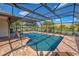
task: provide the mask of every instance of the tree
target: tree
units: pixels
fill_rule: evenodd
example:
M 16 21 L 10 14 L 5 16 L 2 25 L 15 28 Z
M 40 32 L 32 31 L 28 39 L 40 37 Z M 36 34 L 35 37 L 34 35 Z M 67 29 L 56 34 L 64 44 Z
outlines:
M 66 26 L 63 24 L 62 23 L 59 27 L 59 29 L 64 30 L 65 30 Z
M 79 21 L 75 21 L 74 24 L 75 22 L 75 27 L 79 33 Z
M 54 23 L 50 21 L 46 21 L 42 24 L 45 25 L 52 25 Z
M 53 22 L 49 21 L 44 21 L 43 25 L 42 26 L 45 31 L 49 31 L 48 30 L 52 31 L 52 30 L 54 26 L 53 27 Z
M 22 24 L 22 22 L 21 21 L 16 21 L 13 23 L 12 24 L 13 31 L 18 31 L 16 30 L 20 29 L 20 27 Z

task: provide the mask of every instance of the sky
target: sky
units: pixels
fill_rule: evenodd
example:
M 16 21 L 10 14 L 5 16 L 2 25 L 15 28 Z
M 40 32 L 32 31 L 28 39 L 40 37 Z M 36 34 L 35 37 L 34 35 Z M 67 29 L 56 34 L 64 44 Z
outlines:
M 5 5 L 5 4 L 0 3 L 0 13 L 1 11 L 12 15 L 12 7 L 8 5 Z M 26 11 L 23 11 L 23 10 L 16 8 L 15 7 L 13 8 L 13 15 L 17 16 L 22 17 L 30 13 Z M 73 22 L 73 17 L 71 16 L 61 18 L 61 20 L 60 19 L 53 19 L 53 17 L 52 17 L 52 22 L 54 22 L 54 23 L 61 23 L 61 20 L 62 20 L 62 23 L 65 23 L 65 22 Z M 38 6 L 41 6 L 39 4 L 36 5 L 35 4 L 25 5 L 25 4 L 22 4 L 21 6 L 27 7 L 28 9 L 34 10 L 35 8 L 37 8 Z M 42 7 L 36 10 L 35 12 L 38 12 L 38 13 L 45 14 L 47 12 L 49 12 L 46 8 Z M 70 9 L 69 9 L 69 7 L 67 9 L 64 9 L 60 11 L 57 11 L 59 14 L 61 11 L 63 11 L 63 12 L 72 11 L 70 10 L 72 8 L 70 7 Z M 62 7 L 63 5 L 66 5 L 66 4 L 62 4 L 59 7 Z M 55 15 L 53 15 L 52 13 L 49 16 L 52 15 L 55 16 Z M 51 4 L 49 4 L 51 8 Z M 75 22 L 77 19 L 75 18 Z M 54 6 L 55 4 L 53 5 Z M 68 10 L 67 9 L 68 9 Z M 46 15 L 47 15 L 47 14 Z
M 62 20 L 62 23 L 71 22 L 73 22 L 73 17 L 71 16 L 67 17 L 64 17 L 60 19 L 52 19 L 52 22 L 57 23 L 61 23 Z

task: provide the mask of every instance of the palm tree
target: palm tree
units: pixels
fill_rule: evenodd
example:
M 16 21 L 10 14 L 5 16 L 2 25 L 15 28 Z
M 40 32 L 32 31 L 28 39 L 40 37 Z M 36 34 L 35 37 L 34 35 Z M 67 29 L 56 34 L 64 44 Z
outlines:
M 22 25 L 21 21 L 17 21 L 13 23 L 12 22 L 12 27 L 14 31 L 18 31 L 16 30 L 20 29 L 21 25 Z
M 77 28 L 78 33 L 79 31 L 79 22 L 75 22 L 75 28 Z
M 49 30 L 47 29 L 52 30 L 53 26 L 53 22 L 49 21 L 45 21 L 43 24 L 43 26 L 47 32 Z
M 62 30 L 65 30 L 66 26 L 63 24 L 62 24 L 58 27 Z

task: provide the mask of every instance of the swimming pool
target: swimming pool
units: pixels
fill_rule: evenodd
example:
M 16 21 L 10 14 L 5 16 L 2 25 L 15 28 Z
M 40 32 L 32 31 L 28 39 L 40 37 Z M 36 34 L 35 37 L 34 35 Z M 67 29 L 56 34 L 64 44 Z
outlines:
M 51 36 L 46 34 L 32 33 L 28 33 L 30 34 L 24 34 L 23 36 L 31 38 L 30 39 L 27 43 L 26 45 L 30 46 L 31 48 L 37 51 L 51 51 L 55 50 L 55 49 L 61 41 L 63 38 L 64 37 L 58 36 L 53 36 L 55 35 Z

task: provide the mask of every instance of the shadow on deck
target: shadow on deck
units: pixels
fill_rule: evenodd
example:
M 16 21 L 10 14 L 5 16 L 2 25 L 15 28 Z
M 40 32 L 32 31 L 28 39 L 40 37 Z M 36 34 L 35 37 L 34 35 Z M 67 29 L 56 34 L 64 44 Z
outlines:
M 32 48 L 28 48 L 29 46 L 26 46 L 26 42 L 29 42 L 26 39 L 22 39 L 22 40 L 16 38 L 14 39 L 12 38 L 12 39 L 9 39 L 9 38 L 0 38 L 0 55 L 2 55 L 2 56 L 7 56 L 8 55 L 9 56 L 9 55 L 13 55 L 13 56 L 20 56 L 21 55 L 21 56 L 26 56 L 27 55 L 27 56 L 32 56 L 32 55 L 35 55 L 35 56 L 73 56 L 73 55 L 79 55 L 79 54 L 76 54 L 74 52 L 79 53 L 79 51 L 76 51 L 76 49 L 73 49 L 72 45 L 70 43 L 67 45 L 67 42 L 64 41 L 68 40 L 68 41 L 73 42 L 74 45 L 74 42 L 72 40 L 65 39 L 58 45 L 57 49 L 55 49 L 55 51 L 34 51 Z M 68 50 L 71 50 L 74 51 L 74 52 L 71 52 L 71 51 L 70 52 Z M 64 51 L 61 51 L 61 49 L 63 49 Z M 64 48 L 62 48 L 62 45 L 63 45 Z M 68 47 L 71 49 L 68 49 Z M 77 40 L 76 42 L 78 42 Z M 69 46 L 71 46 L 70 48 Z M 68 46 L 68 45 L 70 45 Z M 66 47 L 67 46 L 67 48 Z M 31 50 L 33 50 L 31 51 Z M 65 43 L 64 43 L 65 42 Z M 62 44 L 63 43 L 63 44 Z M 64 44 L 64 45 L 63 44 Z M 78 45 L 79 46 L 79 45 Z M 37 48 L 38 49 L 38 48 Z M 67 49 L 67 50 L 66 49 Z M 75 50 L 75 51 L 74 51 Z

